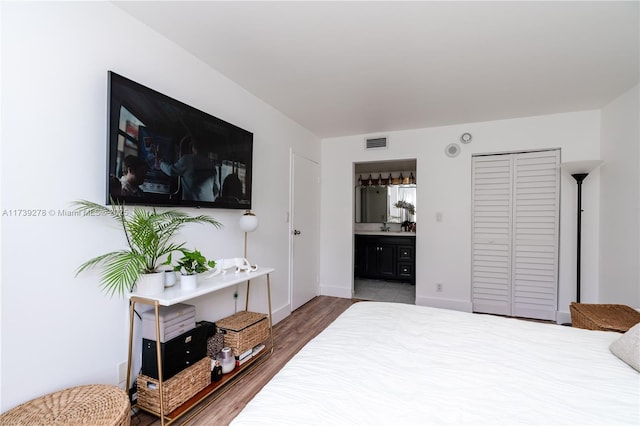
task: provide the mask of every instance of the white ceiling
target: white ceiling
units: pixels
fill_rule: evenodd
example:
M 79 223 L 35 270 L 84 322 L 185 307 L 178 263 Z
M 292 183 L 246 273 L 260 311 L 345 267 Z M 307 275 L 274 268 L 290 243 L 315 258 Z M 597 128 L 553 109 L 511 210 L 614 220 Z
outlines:
M 158 31 L 226 76 L 322 138 L 501 119 L 599 108 L 638 83 L 640 71 L 639 1 L 536 2 L 430 1 L 398 2 L 394 1 L 246 2 L 194 1 L 127 1 L 115 3 L 134 17 Z

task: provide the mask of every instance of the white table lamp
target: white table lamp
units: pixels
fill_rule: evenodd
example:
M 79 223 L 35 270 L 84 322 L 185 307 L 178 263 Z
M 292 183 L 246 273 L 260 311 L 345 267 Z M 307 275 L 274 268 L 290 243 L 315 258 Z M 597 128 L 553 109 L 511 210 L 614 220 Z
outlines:
M 254 213 L 248 210 L 240 217 L 240 228 L 245 232 L 244 249 L 244 257 L 247 258 L 247 237 L 249 232 L 254 232 L 257 228 L 259 223 L 258 218 Z

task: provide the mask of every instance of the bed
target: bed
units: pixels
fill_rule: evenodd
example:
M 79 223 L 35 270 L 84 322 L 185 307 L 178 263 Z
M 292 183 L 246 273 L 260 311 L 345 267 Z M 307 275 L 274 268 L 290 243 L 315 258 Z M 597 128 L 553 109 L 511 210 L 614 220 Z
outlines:
M 231 424 L 235 426 L 262 425 L 408 425 L 418 424 L 527 425 L 640 425 L 640 373 L 610 352 L 609 345 L 624 335 L 619 333 L 579 329 L 552 324 L 395 303 L 360 302 L 353 305 L 289 361 L 278 373 L 247 405 Z

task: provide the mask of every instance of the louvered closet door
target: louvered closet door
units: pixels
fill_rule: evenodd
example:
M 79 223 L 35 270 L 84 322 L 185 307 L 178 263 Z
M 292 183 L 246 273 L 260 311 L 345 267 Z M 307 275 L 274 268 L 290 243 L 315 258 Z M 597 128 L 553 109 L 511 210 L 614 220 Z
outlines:
M 472 293 L 473 311 L 478 312 L 555 320 L 557 293 L 558 226 L 559 190 L 559 150 L 540 152 L 473 157 L 472 228 Z
M 555 320 L 557 307 L 559 204 L 559 175 L 560 167 L 559 150 L 519 154 L 514 155 L 513 242 L 512 290 L 513 304 L 512 316 Z
M 473 178 L 472 204 L 473 208 L 472 259 L 472 291 L 473 311 L 478 312 L 511 315 L 511 262 L 512 249 L 511 244 L 512 180 L 512 168 L 510 155 L 499 155 L 497 156 L 474 157 L 472 174 Z

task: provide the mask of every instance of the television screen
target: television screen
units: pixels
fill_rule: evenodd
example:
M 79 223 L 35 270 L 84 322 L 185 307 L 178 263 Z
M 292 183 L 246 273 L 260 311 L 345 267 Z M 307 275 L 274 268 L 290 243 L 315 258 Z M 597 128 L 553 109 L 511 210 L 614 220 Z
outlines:
M 110 71 L 109 75 L 108 152 L 108 189 L 107 204 L 112 199 L 129 204 L 247 209 L 251 208 L 252 161 L 253 137 L 252 133 L 194 108 Z

